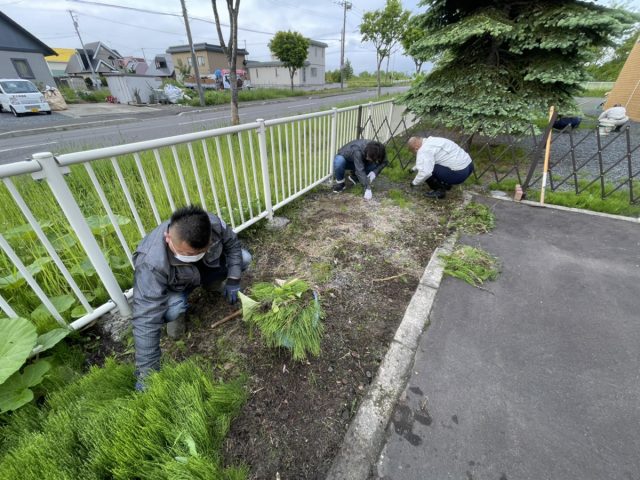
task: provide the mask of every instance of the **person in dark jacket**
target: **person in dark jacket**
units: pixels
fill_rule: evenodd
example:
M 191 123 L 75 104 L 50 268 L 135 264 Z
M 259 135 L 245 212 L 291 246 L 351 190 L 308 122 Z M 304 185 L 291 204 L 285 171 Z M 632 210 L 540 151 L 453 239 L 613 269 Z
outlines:
M 222 290 L 229 303 L 235 303 L 239 292 L 241 275 L 251 261 L 251 254 L 242 248 L 235 232 L 216 216 L 197 206 L 192 205 L 175 211 L 169 221 L 165 221 L 152 231 L 141 241 L 134 254 L 133 324 L 136 370 L 140 387 L 145 376 L 151 371 L 159 369 L 161 353 L 159 341 L 163 324 L 167 323 L 167 334 L 173 338 L 178 338 L 185 332 L 185 316 L 188 305 L 187 300 L 189 293 L 199 286 Z
M 358 183 L 362 184 L 365 190 L 364 197 L 366 201 L 372 199 L 371 184 L 380 173 L 388 164 L 385 147 L 380 142 L 361 139 L 350 142 L 338 150 L 337 154 L 334 158 L 334 173 L 336 184 L 333 189 L 337 194 L 345 189 L 345 175 L 347 170 L 352 171 L 357 178 L 357 181 L 349 175 L 349 179 L 354 183 Z

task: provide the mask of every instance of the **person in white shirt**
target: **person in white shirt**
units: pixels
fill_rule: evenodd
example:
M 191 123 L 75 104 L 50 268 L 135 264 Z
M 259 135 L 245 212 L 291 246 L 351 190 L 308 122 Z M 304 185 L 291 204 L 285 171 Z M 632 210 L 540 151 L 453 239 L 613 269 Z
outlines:
M 606 110 L 600 114 L 599 119 L 600 124 L 615 127 L 615 131 L 619 131 L 621 127 L 629 121 L 629 117 L 627 115 L 625 107 L 618 103 L 612 107 Z
M 473 161 L 466 151 L 450 140 L 443 138 L 430 136 L 426 138 L 418 137 L 411 137 L 408 141 L 408 147 L 416 156 L 416 164 L 411 171 L 417 171 L 417 175 L 412 182 L 411 186 L 418 186 L 426 181 L 432 191 L 426 193 L 427 197 L 440 199 L 445 198 L 445 190 L 450 190 L 451 186 L 463 183 L 474 171 Z

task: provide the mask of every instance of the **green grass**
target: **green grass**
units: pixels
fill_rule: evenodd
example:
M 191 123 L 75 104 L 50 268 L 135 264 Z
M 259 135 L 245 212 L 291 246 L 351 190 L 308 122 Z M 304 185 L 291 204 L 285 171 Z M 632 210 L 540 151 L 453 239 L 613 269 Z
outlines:
M 243 102 L 303 96 L 310 94 L 301 90 L 297 90 L 270 88 L 258 88 L 249 90 L 242 90 L 238 92 L 238 101 Z M 228 90 L 221 91 L 205 90 L 205 105 L 220 105 L 230 103 L 231 95 Z M 199 96 L 196 91 L 186 91 L 190 98 L 183 103 L 193 106 L 200 106 Z
M 495 217 L 492 211 L 485 205 L 474 202 L 471 202 L 462 209 L 454 211 L 451 221 L 451 225 L 460 230 L 468 234 L 478 234 L 487 233 L 495 227 Z
M 624 188 L 615 192 L 611 193 L 615 187 L 609 183 L 605 183 L 605 192 L 610 193 L 605 199 L 601 198 L 601 187 L 599 181 L 589 185 L 587 180 L 579 180 L 578 183 L 581 193 L 576 195 L 574 190 L 552 192 L 548 188 L 545 192 L 545 203 L 618 215 L 636 217 L 640 216 L 640 204 L 631 204 L 628 189 Z M 500 182 L 494 182 L 488 186 L 493 190 L 502 190 L 513 194 L 517 180 L 513 179 L 506 179 Z M 527 199 L 533 201 L 540 201 L 540 189 L 538 184 L 535 189 L 531 188 L 527 191 Z M 634 182 L 634 192 L 640 192 L 640 182 Z
M 499 273 L 499 264 L 497 259 L 486 252 L 480 249 L 468 246 L 460 246 L 453 251 L 451 255 L 442 255 L 441 258 L 445 261 L 444 273 L 451 276 L 462 280 L 473 286 L 478 287 L 488 280 L 495 280 Z
M 402 208 L 411 208 L 414 204 L 410 197 L 407 196 L 403 191 L 396 189 L 391 189 L 387 192 L 387 196 L 393 204 Z
M 145 479 L 201 479 L 216 478 L 233 480 L 246 478 L 247 470 L 242 467 L 222 467 L 220 451 L 231 421 L 247 398 L 241 383 L 222 383 L 213 381 L 207 371 L 209 367 L 192 360 L 179 364 L 169 364 L 148 379 L 146 392 L 140 394 L 133 391 L 133 367 L 109 360 L 103 368 L 94 367 L 88 374 L 51 393 L 40 409 L 32 404 L 5 418 L 0 437 L 0 480 L 20 478 L 26 480 L 47 478 L 66 479 L 134 478 Z
M 605 94 L 609 92 L 610 92 L 611 88 L 601 88 L 599 89 L 590 89 L 586 90 L 580 94 L 580 97 L 594 97 L 605 98 Z

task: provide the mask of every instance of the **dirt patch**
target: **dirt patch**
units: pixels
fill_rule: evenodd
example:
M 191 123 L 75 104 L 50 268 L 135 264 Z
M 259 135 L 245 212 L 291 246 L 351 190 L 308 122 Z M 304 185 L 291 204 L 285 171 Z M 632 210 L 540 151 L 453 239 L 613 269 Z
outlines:
M 447 234 L 446 224 L 452 210 L 461 203 L 461 193 L 455 188 L 445 201 L 434 202 L 423 197 L 424 189 L 411 189 L 406 185 L 392 184 L 383 177 L 377 181 L 373 201 L 364 202 L 361 188 L 353 187 L 338 195 L 331 193 L 329 186 L 322 186 L 277 213 L 292 220 L 285 229 L 272 231 L 263 226 L 241 233 L 242 242 L 254 255 L 254 263 L 243 279 L 243 288 L 255 282 L 298 277 L 308 280 L 319 294 L 326 316 L 321 355 L 302 363 L 293 363 L 288 352 L 264 348 L 258 330 L 251 331 L 241 320 L 233 320 L 212 330 L 211 325 L 234 311 L 218 294 L 197 289 L 190 298 L 189 331 L 185 339 L 175 342 L 162 339 L 164 355 L 179 360 L 196 354 L 211 360 L 216 377 L 227 380 L 245 374 L 250 397 L 233 425 L 223 447 L 227 464 L 247 464 L 254 479 L 309 479 L 324 478 L 340 446 L 347 428 L 378 369 L 433 250 L 442 243 Z M 409 202 L 397 202 L 398 194 Z M 395 201 L 387 194 L 393 189 Z

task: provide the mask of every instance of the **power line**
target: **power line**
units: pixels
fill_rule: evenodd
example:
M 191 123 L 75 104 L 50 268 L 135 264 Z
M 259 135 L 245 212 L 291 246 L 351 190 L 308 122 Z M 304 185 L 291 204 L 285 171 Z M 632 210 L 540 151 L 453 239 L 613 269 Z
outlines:
M 176 17 L 181 18 L 181 14 L 166 12 L 155 11 L 151 10 L 108 3 L 96 2 L 88 0 L 67 0 L 69 1 L 77 3 L 113 8 L 128 10 L 151 14 Z M 267 32 L 253 29 L 238 27 L 239 30 L 274 36 L 275 32 Z M 216 22 L 205 18 L 189 16 L 190 20 L 195 20 L 215 25 Z M 230 28 L 229 24 L 221 23 L 219 25 Z
M 82 13 L 82 15 L 88 17 L 97 19 L 108 22 L 113 23 L 120 25 L 129 26 L 138 29 L 142 29 L 161 33 L 179 36 L 184 37 L 184 32 L 182 33 L 172 32 L 164 30 L 149 28 L 151 27 L 145 27 L 138 25 L 131 24 L 102 17 L 85 13 Z

